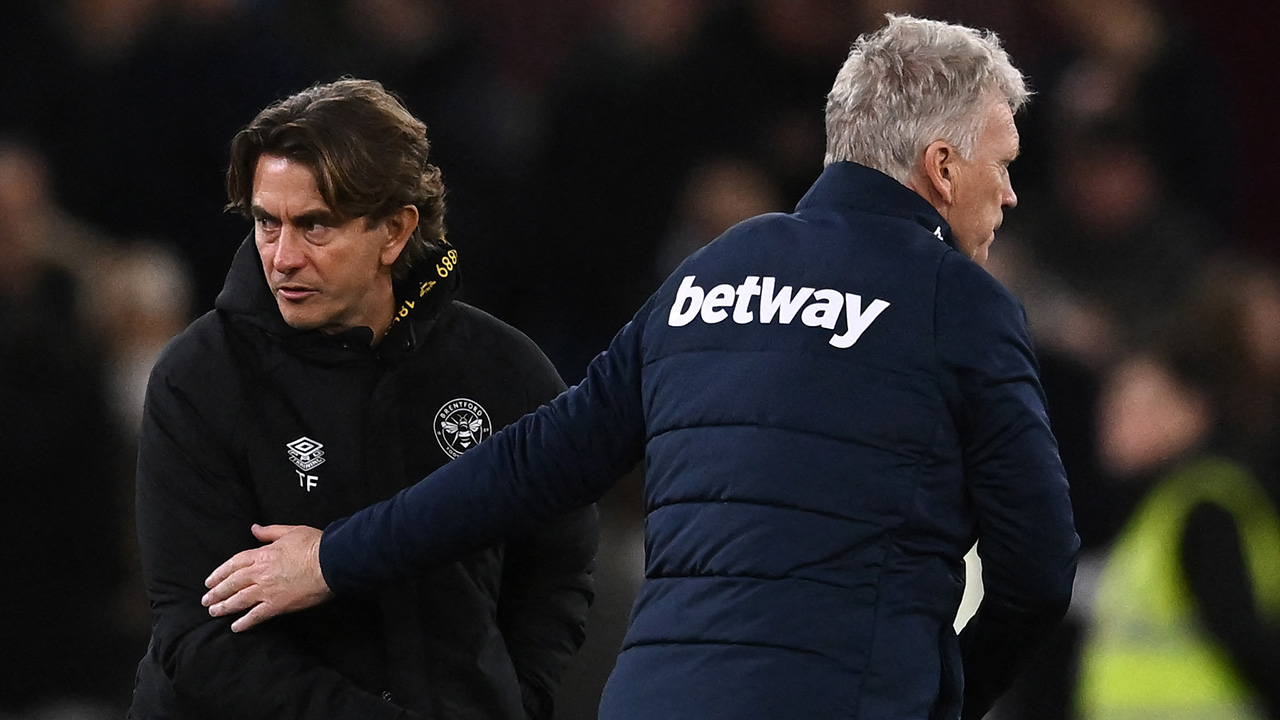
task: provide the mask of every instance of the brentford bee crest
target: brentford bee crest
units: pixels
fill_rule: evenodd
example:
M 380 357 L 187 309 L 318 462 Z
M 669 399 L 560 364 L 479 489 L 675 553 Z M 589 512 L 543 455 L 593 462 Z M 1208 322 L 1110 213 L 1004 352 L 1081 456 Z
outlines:
M 435 435 L 443 451 L 452 458 L 456 458 L 464 452 L 492 435 L 493 429 L 488 413 L 477 402 L 464 398 L 458 398 L 445 403 L 436 414 L 434 422 Z

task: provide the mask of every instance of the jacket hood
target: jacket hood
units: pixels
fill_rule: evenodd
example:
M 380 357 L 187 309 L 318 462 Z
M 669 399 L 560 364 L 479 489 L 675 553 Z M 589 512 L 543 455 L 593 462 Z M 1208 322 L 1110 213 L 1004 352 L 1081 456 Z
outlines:
M 315 330 L 302 330 L 289 326 L 284 320 L 264 275 L 262 262 L 251 232 L 235 253 L 223 288 L 215 300 L 215 310 L 237 321 L 247 323 L 294 349 L 356 348 L 367 349 L 373 344 L 372 328 L 362 327 L 331 334 Z M 455 295 L 459 286 L 457 250 L 442 240 L 441 246 L 430 249 L 425 257 L 412 267 L 407 277 L 395 282 L 394 289 L 396 304 L 392 324 L 378 348 L 408 351 L 418 347 L 434 323 L 441 310 Z

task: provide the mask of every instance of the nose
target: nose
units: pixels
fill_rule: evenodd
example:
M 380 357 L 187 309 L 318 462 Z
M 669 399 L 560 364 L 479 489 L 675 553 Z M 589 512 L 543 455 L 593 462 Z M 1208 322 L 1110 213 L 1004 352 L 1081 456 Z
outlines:
M 1004 195 L 1002 199 L 1002 206 L 1011 208 L 1016 206 L 1018 201 L 1017 196 L 1010 183 L 1005 186 Z
M 294 229 L 286 226 L 282 228 L 275 244 L 275 252 L 272 258 L 272 266 L 275 271 L 282 274 L 289 274 L 301 268 L 306 264 L 305 241 Z

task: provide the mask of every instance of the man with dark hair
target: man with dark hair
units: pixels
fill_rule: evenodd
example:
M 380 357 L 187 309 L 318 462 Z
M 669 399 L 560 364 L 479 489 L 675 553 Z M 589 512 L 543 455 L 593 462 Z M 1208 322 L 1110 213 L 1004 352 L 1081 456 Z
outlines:
M 255 230 L 238 251 L 215 307 L 172 342 L 156 365 L 148 389 L 137 476 L 138 532 L 154 627 L 149 651 L 140 664 L 131 718 L 466 718 L 504 720 L 552 717 L 552 695 L 566 662 L 582 641 L 596 536 L 592 507 L 540 523 L 503 546 L 478 547 L 464 558 L 413 578 L 241 635 L 200 607 L 204 577 L 226 555 L 257 544 L 249 529 L 256 523 L 324 524 L 393 493 L 484 441 L 489 435 L 565 389 L 551 364 L 525 336 L 482 312 L 452 300 L 458 277 L 458 253 L 444 240 L 444 189 L 438 169 L 429 163 L 426 128 L 376 82 L 344 80 L 306 90 L 265 109 L 233 139 L 228 182 L 229 206 L 252 218 Z
M 272 528 L 273 545 L 239 554 L 211 574 L 206 602 L 215 617 L 248 610 L 232 627 L 243 630 L 273 615 L 352 595 L 422 571 L 516 528 L 595 499 L 643 455 L 646 461 L 646 571 L 624 645 L 601 702 L 600 717 L 615 720 L 831 718 L 938 720 L 981 718 L 1068 607 L 1078 546 L 1068 494 L 1022 311 L 1016 300 L 982 268 L 1005 208 L 1017 203 L 1007 172 L 1020 147 L 1013 116 L 1027 98 L 1026 85 L 993 34 L 945 23 L 891 15 L 886 28 L 857 40 L 827 99 L 827 167 L 793 214 L 765 214 L 739 224 L 685 261 L 592 363 L 584 381 L 478 449 L 394 497 L 326 528 Z M 963 555 L 976 542 L 983 564 L 984 600 L 959 637 L 952 630 L 964 583 Z

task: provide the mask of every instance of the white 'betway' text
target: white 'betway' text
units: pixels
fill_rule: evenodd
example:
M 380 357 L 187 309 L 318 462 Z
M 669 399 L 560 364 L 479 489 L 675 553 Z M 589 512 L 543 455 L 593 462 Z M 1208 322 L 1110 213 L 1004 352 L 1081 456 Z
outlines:
M 850 348 L 889 305 L 888 301 L 873 299 L 864 311 L 861 296 L 832 289 L 794 288 L 788 284 L 775 291 L 776 279 L 772 277 L 747 276 L 740 285 L 719 284 L 708 291 L 694 284 L 695 276 L 683 277 L 669 315 L 668 324 L 673 327 L 685 326 L 697 318 L 708 324 L 715 324 L 730 318 L 739 325 L 758 321 L 766 325 L 776 320 L 779 324 L 790 324 L 799 313 L 802 324 L 834 331 L 842 314 L 846 319 L 846 330 L 830 337 L 829 344 L 837 348 Z M 758 306 L 753 309 L 753 300 L 759 296 Z

